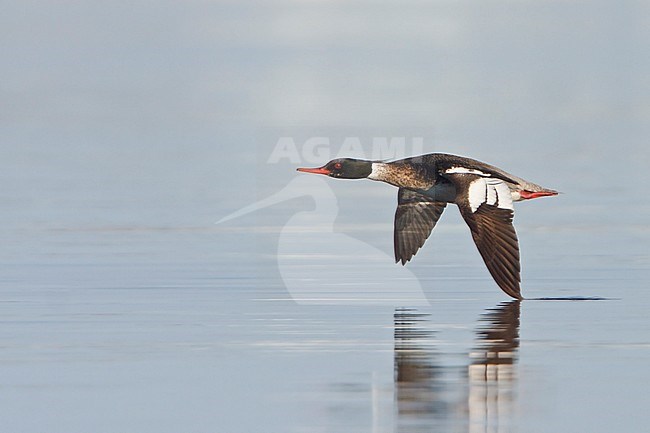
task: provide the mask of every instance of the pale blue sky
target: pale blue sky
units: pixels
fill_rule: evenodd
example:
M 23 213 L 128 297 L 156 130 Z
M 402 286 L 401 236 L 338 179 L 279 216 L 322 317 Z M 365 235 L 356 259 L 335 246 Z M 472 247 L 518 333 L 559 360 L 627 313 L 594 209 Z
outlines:
M 650 82 L 647 51 L 649 3 L 642 1 L 539 1 L 327 2 L 323 1 L 225 2 L 216 1 L 112 2 L 4 1 L 2 17 L 2 128 L 31 130 L 41 128 L 56 131 L 114 129 L 116 134 L 143 136 L 161 131 L 175 134 L 190 130 L 238 126 L 334 125 L 341 126 L 416 125 L 436 128 L 441 140 L 464 141 L 485 135 L 525 137 L 529 128 L 601 126 L 608 129 L 624 123 L 618 134 L 648 123 Z
M 355 136 L 425 135 L 425 151 L 460 153 L 505 166 L 520 175 L 548 184 L 550 168 L 558 189 L 607 185 L 602 173 L 612 165 L 628 167 L 628 179 L 644 184 L 650 120 L 650 63 L 646 48 L 650 35 L 650 3 L 646 1 L 523 1 L 462 1 L 368 2 L 290 1 L 252 2 L 230 1 L 101 2 L 5 1 L 0 19 L 1 39 L 0 122 L 4 172 L 32 167 L 47 177 L 48 170 L 65 172 L 89 185 L 116 182 L 118 190 L 136 193 L 129 185 L 145 178 L 148 190 L 136 199 L 183 198 L 188 190 L 204 190 L 195 200 L 213 200 L 229 211 L 242 205 L 237 194 L 210 192 L 210 185 L 235 184 L 250 192 L 254 176 L 269 190 L 282 188 L 294 175 L 291 166 L 257 168 L 254 174 L 241 166 L 266 161 L 280 134 Z

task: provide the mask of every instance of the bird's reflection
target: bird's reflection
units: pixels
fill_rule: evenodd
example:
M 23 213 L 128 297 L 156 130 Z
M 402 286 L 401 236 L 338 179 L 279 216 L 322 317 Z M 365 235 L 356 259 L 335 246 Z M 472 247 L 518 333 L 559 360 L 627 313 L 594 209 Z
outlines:
M 509 301 L 489 310 L 482 314 L 475 332 L 476 342 L 467 359 L 467 354 L 445 352 L 443 343 L 436 338 L 437 332 L 431 328 L 428 316 L 415 310 L 399 309 L 395 311 L 395 388 L 399 431 L 429 431 L 432 426 L 443 427 L 448 431 L 498 432 L 507 431 L 507 421 L 510 417 L 514 401 L 513 389 L 516 378 L 517 351 L 519 346 L 519 331 L 520 301 Z
M 519 346 L 519 331 L 520 301 L 513 301 L 501 305 L 496 308 L 485 313 L 480 320 L 481 324 L 477 332 L 478 343 L 471 355 L 472 361 L 468 369 L 468 381 L 469 385 L 468 402 L 469 432 L 497 432 L 504 431 L 507 420 L 511 419 L 514 397 L 513 387 L 516 376 L 517 351 Z
M 444 412 L 438 393 L 443 391 L 443 386 L 435 379 L 442 373 L 434 361 L 435 355 L 433 344 L 434 340 L 433 331 L 425 327 L 428 320 L 428 314 L 423 314 L 411 309 L 397 309 L 394 316 L 395 328 L 394 334 L 395 344 L 395 380 L 399 414 L 407 414 L 424 415 Z

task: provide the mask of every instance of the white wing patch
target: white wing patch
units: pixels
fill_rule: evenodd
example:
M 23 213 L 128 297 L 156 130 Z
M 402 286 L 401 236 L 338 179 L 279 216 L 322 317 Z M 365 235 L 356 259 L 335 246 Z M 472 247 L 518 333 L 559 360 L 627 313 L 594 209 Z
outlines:
M 455 166 L 445 170 L 445 174 L 471 174 L 478 175 L 484 177 L 491 177 L 491 174 L 482 172 L 482 171 L 474 169 L 472 169 L 464 167 L 457 167 Z
M 468 196 L 469 202 L 472 212 L 476 212 L 480 205 L 484 203 L 491 205 L 495 205 L 500 208 L 514 210 L 512 196 L 509 188 L 506 183 L 501 180 L 492 178 L 479 178 L 470 183 L 468 190 Z

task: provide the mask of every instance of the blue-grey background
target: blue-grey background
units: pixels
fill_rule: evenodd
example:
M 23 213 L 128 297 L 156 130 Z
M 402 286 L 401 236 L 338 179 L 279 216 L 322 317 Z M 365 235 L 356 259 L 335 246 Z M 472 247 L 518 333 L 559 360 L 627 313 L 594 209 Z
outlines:
M 425 150 L 456 153 L 488 161 L 525 178 L 563 192 L 561 196 L 518 205 L 516 222 L 522 245 L 524 289 L 527 297 L 600 296 L 614 300 L 593 302 L 523 302 L 516 400 L 497 431 L 641 431 L 650 421 L 645 405 L 650 355 L 648 220 L 650 213 L 647 197 L 650 119 L 650 3 L 646 1 L 521 1 L 258 1 L 188 1 L 128 2 L 4 1 L 0 13 L 0 415 L 3 430 L 14 432 L 227 432 L 423 431 L 445 426 L 448 431 L 471 431 L 465 415 L 406 421 L 394 407 L 392 306 L 297 305 L 289 296 L 277 268 L 276 251 L 282 227 L 295 212 L 314 209 L 310 197 L 295 198 L 220 225 L 213 222 L 238 209 L 281 190 L 297 176 L 294 163 L 266 164 L 280 136 L 330 136 L 335 153 L 342 137 L 423 136 Z M 431 239 L 409 267 L 425 288 L 441 366 L 464 369 L 480 315 L 506 299 L 488 276 L 455 209 L 449 209 Z M 367 275 L 394 264 L 390 261 L 395 191 L 382 184 L 328 180 L 340 207 L 334 230 L 385 251 L 387 263 L 357 261 Z

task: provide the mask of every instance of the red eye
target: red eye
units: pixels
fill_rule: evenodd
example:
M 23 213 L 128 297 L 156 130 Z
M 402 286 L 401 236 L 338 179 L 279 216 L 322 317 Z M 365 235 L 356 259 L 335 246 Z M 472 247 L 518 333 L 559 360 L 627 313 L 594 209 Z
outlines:
M 342 168 L 342 164 L 337 162 L 337 163 L 334 164 L 334 168 L 336 169 L 340 169 Z

